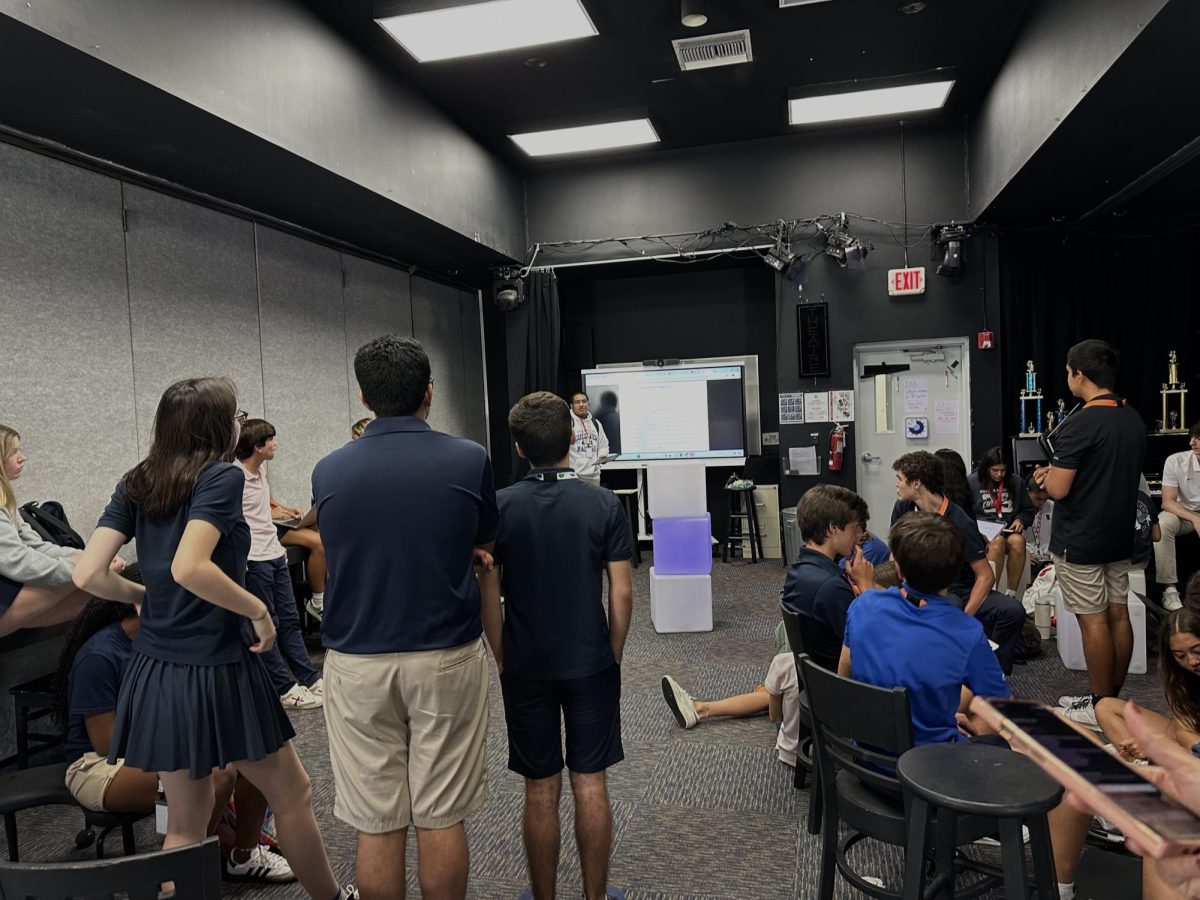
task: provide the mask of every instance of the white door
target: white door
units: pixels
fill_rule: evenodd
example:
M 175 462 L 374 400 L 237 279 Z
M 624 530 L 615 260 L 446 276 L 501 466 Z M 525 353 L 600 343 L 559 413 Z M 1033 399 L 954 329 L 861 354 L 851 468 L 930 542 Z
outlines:
M 895 500 L 895 476 L 891 464 L 902 454 L 916 450 L 955 449 L 971 467 L 970 383 L 968 341 L 967 337 L 856 345 L 854 350 L 856 411 L 855 418 L 856 465 L 858 492 L 871 508 L 870 531 L 886 537 Z

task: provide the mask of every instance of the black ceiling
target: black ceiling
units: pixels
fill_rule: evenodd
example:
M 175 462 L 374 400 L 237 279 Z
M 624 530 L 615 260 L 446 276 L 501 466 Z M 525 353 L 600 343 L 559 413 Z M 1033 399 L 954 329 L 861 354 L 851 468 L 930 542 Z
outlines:
M 520 168 L 551 163 L 530 161 L 505 137 L 513 129 L 540 127 L 608 111 L 646 109 L 668 149 L 781 135 L 795 130 L 787 124 L 786 99 L 790 87 L 899 76 L 945 67 L 953 67 L 957 83 L 944 110 L 924 116 L 964 116 L 976 109 L 1007 53 L 1031 0 L 928 0 L 924 11 L 910 16 L 898 12 L 902 0 L 840 0 L 780 9 L 777 0 L 708 0 L 708 25 L 695 29 L 680 25 L 680 0 L 582 0 L 600 35 L 596 37 L 457 60 L 418 64 L 373 21 L 374 0 L 307 0 L 314 9 L 364 51 L 380 58 L 397 76 L 420 85 L 433 101 L 491 149 Z M 754 60 L 749 64 L 689 72 L 680 72 L 670 42 L 674 39 L 741 29 L 750 29 Z M 532 56 L 546 61 L 541 69 L 524 64 Z

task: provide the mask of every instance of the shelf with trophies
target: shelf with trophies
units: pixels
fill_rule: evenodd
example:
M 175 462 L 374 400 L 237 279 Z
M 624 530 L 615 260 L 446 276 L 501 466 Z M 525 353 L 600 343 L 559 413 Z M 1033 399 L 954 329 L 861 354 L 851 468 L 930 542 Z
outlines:
M 1160 391 L 1161 399 L 1161 418 L 1156 420 L 1153 434 L 1174 435 L 1188 433 L 1188 424 L 1186 414 L 1186 397 L 1188 390 L 1185 383 L 1180 380 L 1177 352 L 1172 349 L 1168 355 L 1168 381 L 1163 383 Z
M 1062 399 L 1057 400 L 1054 408 L 1043 413 L 1044 394 L 1037 382 L 1038 374 L 1033 361 L 1029 359 L 1026 366 L 1024 386 L 1018 395 L 1018 421 L 1021 431 L 1012 440 L 1012 455 L 1015 472 L 1024 477 L 1033 466 L 1047 462 L 1046 454 L 1039 440 L 1043 435 L 1047 435 L 1064 422 L 1069 414 Z

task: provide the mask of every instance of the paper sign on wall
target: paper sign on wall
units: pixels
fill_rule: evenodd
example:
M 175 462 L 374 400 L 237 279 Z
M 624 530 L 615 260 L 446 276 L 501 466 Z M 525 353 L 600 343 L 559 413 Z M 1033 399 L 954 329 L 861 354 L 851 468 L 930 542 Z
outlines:
M 779 409 L 779 425 L 803 424 L 805 420 L 804 415 L 804 393 L 794 392 L 796 393 L 782 393 L 778 395 Z
M 919 377 L 901 378 L 901 390 L 904 405 L 903 410 L 906 416 L 927 414 L 928 410 L 929 388 L 927 379 Z
M 830 392 L 820 392 L 818 393 L 804 393 L 804 411 L 805 421 L 809 423 L 830 422 Z
M 819 475 L 816 450 L 814 446 L 789 448 L 789 465 L 792 473 L 802 475 Z
M 956 399 L 951 400 L 937 400 L 935 404 L 933 430 L 934 434 L 955 435 L 960 434 L 960 402 Z
M 850 390 L 836 390 L 830 392 L 831 399 L 832 417 L 834 422 L 847 423 L 854 421 L 854 392 Z

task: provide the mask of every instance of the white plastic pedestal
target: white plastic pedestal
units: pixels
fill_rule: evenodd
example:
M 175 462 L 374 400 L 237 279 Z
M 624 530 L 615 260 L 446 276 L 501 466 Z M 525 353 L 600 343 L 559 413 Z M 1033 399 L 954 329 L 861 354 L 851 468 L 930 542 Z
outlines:
M 650 572 L 650 610 L 652 623 L 657 633 L 713 631 L 711 575 L 658 575 L 652 565 Z
M 692 518 L 705 515 L 707 511 L 705 469 L 702 465 L 651 465 L 647 465 L 649 503 L 649 512 L 651 519 L 664 518 Z
M 1082 644 L 1082 640 L 1077 618 L 1074 614 L 1065 609 L 1060 595 L 1056 610 L 1057 632 L 1057 646 L 1063 664 L 1067 669 L 1080 671 L 1087 670 Z M 1129 674 L 1145 674 L 1147 670 L 1146 631 L 1146 612 L 1144 604 L 1138 596 L 1131 590 L 1128 597 L 1128 610 L 1133 630 L 1134 642 L 1133 652 L 1129 669 Z

